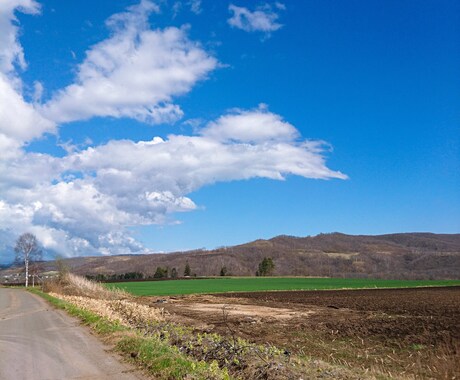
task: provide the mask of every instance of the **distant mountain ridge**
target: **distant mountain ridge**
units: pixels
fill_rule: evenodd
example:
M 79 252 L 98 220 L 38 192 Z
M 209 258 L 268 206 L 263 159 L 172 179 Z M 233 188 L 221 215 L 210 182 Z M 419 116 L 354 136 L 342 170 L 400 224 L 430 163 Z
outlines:
M 129 272 L 139 272 L 152 276 L 158 266 L 176 269 L 180 276 L 183 272 L 187 261 L 194 275 L 201 276 L 218 276 L 222 267 L 226 267 L 228 274 L 241 276 L 255 275 L 259 263 L 265 257 L 272 257 L 275 264 L 275 275 L 393 278 L 410 279 L 460 279 L 460 234 L 406 233 L 379 235 L 348 235 L 340 233 L 329 233 L 305 237 L 297 237 L 282 235 L 267 240 L 261 239 L 246 244 L 209 250 L 200 250 L 162 254 L 134 255 L 72 258 L 64 261 L 73 271 L 82 274 L 119 274 Z M 52 269 L 53 263 L 46 263 L 47 269 Z

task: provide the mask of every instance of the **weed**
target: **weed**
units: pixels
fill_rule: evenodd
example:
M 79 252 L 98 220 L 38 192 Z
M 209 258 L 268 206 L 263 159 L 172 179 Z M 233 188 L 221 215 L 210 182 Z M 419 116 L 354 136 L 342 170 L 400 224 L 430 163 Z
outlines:
M 412 344 L 410 347 L 411 350 L 418 351 L 426 348 L 426 346 L 422 344 Z

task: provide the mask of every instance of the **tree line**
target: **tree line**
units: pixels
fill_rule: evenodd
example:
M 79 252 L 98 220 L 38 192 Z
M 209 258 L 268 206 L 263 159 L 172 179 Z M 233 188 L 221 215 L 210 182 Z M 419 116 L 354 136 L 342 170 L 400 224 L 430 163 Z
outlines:
M 149 275 L 141 272 L 129 272 L 118 274 L 106 274 L 86 275 L 87 278 L 92 280 L 106 282 L 114 281 L 133 280 L 141 280 L 164 279 L 168 278 L 175 279 L 180 278 L 178 270 L 174 266 L 172 269 L 165 267 L 158 266 L 155 271 L 153 275 Z M 183 274 L 183 277 L 191 277 L 192 275 L 191 268 L 187 260 Z M 196 277 L 196 274 L 193 274 L 193 277 Z
M 23 264 L 25 273 L 25 285 L 28 286 L 29 282 L 29 276 L 34 281 L 39 274 L 39 269 L 36 263 L 42 260 L 42 252 L 40 248 L 36 236 L 30 233 L 24 233 L 17 239 L 15 247 L 15 262 Z M 167 267 L 158 266 L 152 275 L 148 275 L 139 271 L 127 272 L 119 274 L 104 274 L 86 275 L 87 278 L 98 281 L 112 281 L 162 279 L 178 279 L 180 275 L 176 267 L 171 268 Z M 275 268 L 274 260 L 270 257 L 264 257 L 258 266 L 255 276 L 267 276 L 272 275 Z M 182 277 L 197 277 L 196 273 L 192 273 L 192 268 L 187 260 Z M 219 274 L 221 277 L 232 275 L 226 266 L 222 266 Z M 57 258 L 56 262 L 60 261 Z M 59 266 L 58 262 L 56 265 Z
M 145 280 L 168 279 L 175 279 L 180 278 L 178 270 L 174 267 L 172 268 L 157 266 L 153 275 L 148 275 L 141 272 L 129 272 L 118 274 L 106 274 L 86 275 L 87 278 L 93 280 L 102 282 L 119 281 Z M 275 268 L 274 260 L 270 257 L 265 257 L 260 263 L 255 274 L 257 276 L 268 276 L 272 275 Z M 194 277 L 198 276 L 192 272 L 190 265 L 187 260 L 184 270 L 182 278 Z M 226 266 L 222 266 L 219 275 L 222 277 L 231 275 Z

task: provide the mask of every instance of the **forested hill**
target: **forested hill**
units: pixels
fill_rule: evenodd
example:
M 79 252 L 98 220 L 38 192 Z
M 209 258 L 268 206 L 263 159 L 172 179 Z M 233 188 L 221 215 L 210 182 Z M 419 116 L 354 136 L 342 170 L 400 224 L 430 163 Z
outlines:
M 176 268 L 178 274 L 182 276 L 187 261 L 190 266 L 192 275 L 203 276 L 218 275 L 224 266 L 230 275 L 254 275 L 263 257 L 272 257 L 275 264 L 274 275 L 359 277 L 421 279 L 460 279 L 460 234 L 404 233 L 372 236 L 332 233 L 308 237 L 279 236 L 268 240 L 257 240 L 246 244 L 212 250 L 200 250 L 178 253 L 96 257 L 83 257 L 64 260 L 74 272 L 85 274 L 117 274 L 129 272 L 140 272 L 146 275 L 153 275 L 158 267 L 171 269 Z M 50 262 L 46 267 L 51 268 Z

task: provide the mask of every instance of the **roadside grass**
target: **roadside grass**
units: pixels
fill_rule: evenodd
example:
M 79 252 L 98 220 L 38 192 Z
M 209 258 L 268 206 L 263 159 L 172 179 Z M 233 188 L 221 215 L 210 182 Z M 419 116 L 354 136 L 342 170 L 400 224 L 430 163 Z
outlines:
M 43 298 L 57 308 L 65 311 L 71 315 L 81 320 L 83 324 L 88 326 L 99 334 L 104 335 L 120 331 L 126 331 L 129 329 L 116 322 L 110 321 L 96 314 L 76 306 L 70 303 L 50 295 L 36 288 L 27 288 L 28 291 Z
M 208 363 L 204 361 L 195 360 L 182 353 L 175 347 L 164 341 L 158 336 L 145 336 L 145 332 L 124 326 L 81 308 L 36 289 L 27 289 L 32 293 L 42 297 L 57 308 L 62 309 L 81 320 L 83 324 L 88 326 L 115 346 L 116 350 L 127 359 L 152 374 L 159 380 L 184 379 L 187 374 L 187 379 L 194 380 L 230 380 L 231 378 L 226 371 L 219 368 L 216 362 Z
M 132 360 L 139 364 L 157 378 L 164 379 L 185 379 L 187 375 L 192 379 L 231 379 L 227 372 L 220 369 L 215 361 L 209 364 L 204 361 L 199 361 L 191 360 L 184 355 L 175 347 L 167 344 L 156 337 L 128 336 L 124 336 L 117 344 L 117 348 L 122 352 L 128 354 L 133 358 Z
M 106 284 L 112 289 L 120 289 L 137 296 L 157 296 L 235 292 L 267 291 L 288 290 L 314 290 L 353 289 L 376 288 L 402 288 L 436 286 L 460 286 L 460 280 L 454 280 L 435 281 L 423 280 L 392 280 L 370 279 L 338 278 L 313 278 L 291 277 L 225 277 L 221 278 L 157 281 L 125 282 Z

